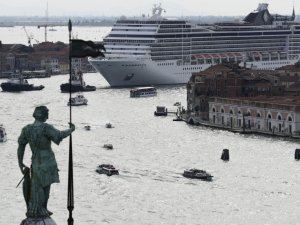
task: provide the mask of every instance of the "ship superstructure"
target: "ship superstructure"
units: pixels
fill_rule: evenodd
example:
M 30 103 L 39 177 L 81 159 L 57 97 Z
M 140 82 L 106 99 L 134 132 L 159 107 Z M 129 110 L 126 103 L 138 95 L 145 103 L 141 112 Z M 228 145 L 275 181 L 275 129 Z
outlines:
M 236 23 L 227 22 L 211 24 L 192 24 L 188 21 L 162 18 L 163 10 L 160 5 L 154 6 L 151 17 L 137 20 L 122 18 L 117 21 L 108 36 L 103 39 L 106 50 L 106 58 L 89 59 L 90 63 L 101 73 L 111 86 L 130 86 L 187 83 L 192 73 L 204 70 L 212 65 L 224 62 L 236 62 L 243 66 L 259 69 L 275 69 L 284 65 L 293 64 L 299 60 L 300 50 L 300 24 L 295 22 L 295 14 L 294 9 L 291 16 L 284 16 L 276 14 L 270 14 L 268 10 L 268 4 L 259 4 L 258 8 L 245 17 L 243 21 Z

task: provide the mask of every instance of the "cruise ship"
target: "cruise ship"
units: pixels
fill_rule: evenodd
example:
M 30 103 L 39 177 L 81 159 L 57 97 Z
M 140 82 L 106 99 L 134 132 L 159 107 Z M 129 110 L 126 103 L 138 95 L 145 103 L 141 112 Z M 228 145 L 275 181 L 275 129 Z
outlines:
M 289 16 L 269 13 L 268 4 L 261 3 L 256 10 L 250 13 L 240 22 L 226 22 L 210 24 L 193 24 L 185 20 L 164 18 L 162 14 L 165 10 L 159 5 L 154 5 L 151 17 L 144 17 L 140 20 L 121 18 L 114 24 L 111 31 L 103 40 L 106 51 L 106 58 L 89 58 L 89 61 L 93 66 L 107 81 L 113 87 L 171 84 L 186 84 L 193 72 L 198 72 L 206 69 L 212 65 L 219 64 L 223 62 L 234 62 L 247 68 L 272 70 L 286 65 L 293 64 L 299 61 L 300 51 L 300 23 L 295 23 L 295 11 Z

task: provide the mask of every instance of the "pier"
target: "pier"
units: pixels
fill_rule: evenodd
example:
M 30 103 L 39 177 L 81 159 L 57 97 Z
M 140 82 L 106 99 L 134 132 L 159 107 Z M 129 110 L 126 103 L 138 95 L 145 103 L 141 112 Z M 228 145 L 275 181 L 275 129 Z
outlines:
M 226 130 L 234 133 L 247 134 L 252 134 L 269 136 L 287 138 L 297 139 L 300 140 L 300 136 L 297 132 L 292 134 L 290 133 L 282 133 L 271 131 L 263 130 L 252 127 L 250 128 L 245 126 L 243 127 L 228 126 L 224 124 L 218 124 L 212 123 L 209 121 L 204 121 L 196 117 L 185 115 L 182 115 L 183 120 L 189 124 L 194 125 L 208 127 L 216 129 Z
M 174 115 L 176 115 L 177 118 L 181 117 L 182 113 L 185 112 L 185 108 L 184 110 L 183 106 L 177 106 L 177 109 L 173 109 L 169 110 L 166 106 L 158 106 L 157 105 L 156 110 L 154 113 L 155 116 L 168 116 L 169 114 Z

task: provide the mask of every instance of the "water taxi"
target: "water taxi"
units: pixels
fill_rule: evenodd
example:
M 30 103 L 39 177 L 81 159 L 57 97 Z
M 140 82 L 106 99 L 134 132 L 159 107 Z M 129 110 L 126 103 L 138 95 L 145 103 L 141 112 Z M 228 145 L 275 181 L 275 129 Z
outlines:
M 152 87 L 139 87 L 137 88 L 131 89 L 130 92 L 130 97 L 149 97 L 156 96 L 157 94 L 156 88 Z
M 117 169 L 114 169 L 116 168 L 112 165 L 108 164 L 102 164 L 98 166 L 96 170 L 96 172 L 98 172 L 100 174 L 106 174 L 108 176 L 114 175 L 118 175 L 119 173 Z
M 212 181 L 213 176 L 205 171 L 206 170 L 190 169 L 189 170 L 185 170 L 183 174 L 183 176 L 188 178 L 199 179 L 208 181 Z

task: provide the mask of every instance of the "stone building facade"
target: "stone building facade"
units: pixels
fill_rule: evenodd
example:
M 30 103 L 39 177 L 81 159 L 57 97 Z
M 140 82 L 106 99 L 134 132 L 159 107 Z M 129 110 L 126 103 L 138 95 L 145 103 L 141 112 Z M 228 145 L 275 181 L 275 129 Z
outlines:
M 0 77 L 8 77 L 12 74 L 23 71 L 32 71 L 45 70 L 49 75 L 56 74 L 61 74 L 69 72 L 69 45 L 61 42 L 51 43 L 53 42 L 44 42 L 31 46 L 26 46 L 18 44 L 4 44 L 0 45 Z M 93 72 L 95 71 L 90 64 L 87 59 L 87 57 L 84 58 L 76 59 L 74 57 L 72 65 L 75 68 L 79 68 L 83 72 Z
M 231 129 L 250 130 L 264 133 L 268 133 L 288 135 L 300 135 L 300 100 L 298 96 L 294 98 L 286 98 L 282 97 L 268 98 L 243 98 L 239 99 L 217 98 L 210 98 L 209 105 L 209 122 L 221 126 L 227 127 Z
M 193 75 L 187 85 L 187 122 L 195 123 L 228 129 L 234 131 L 264 133 L 285 136 L 300 136 L 300 83 L 296 71 L 291 77 L 287 71 L 257 71 L 233 68 L 223 65 L 219 65 L 204 71 Z

